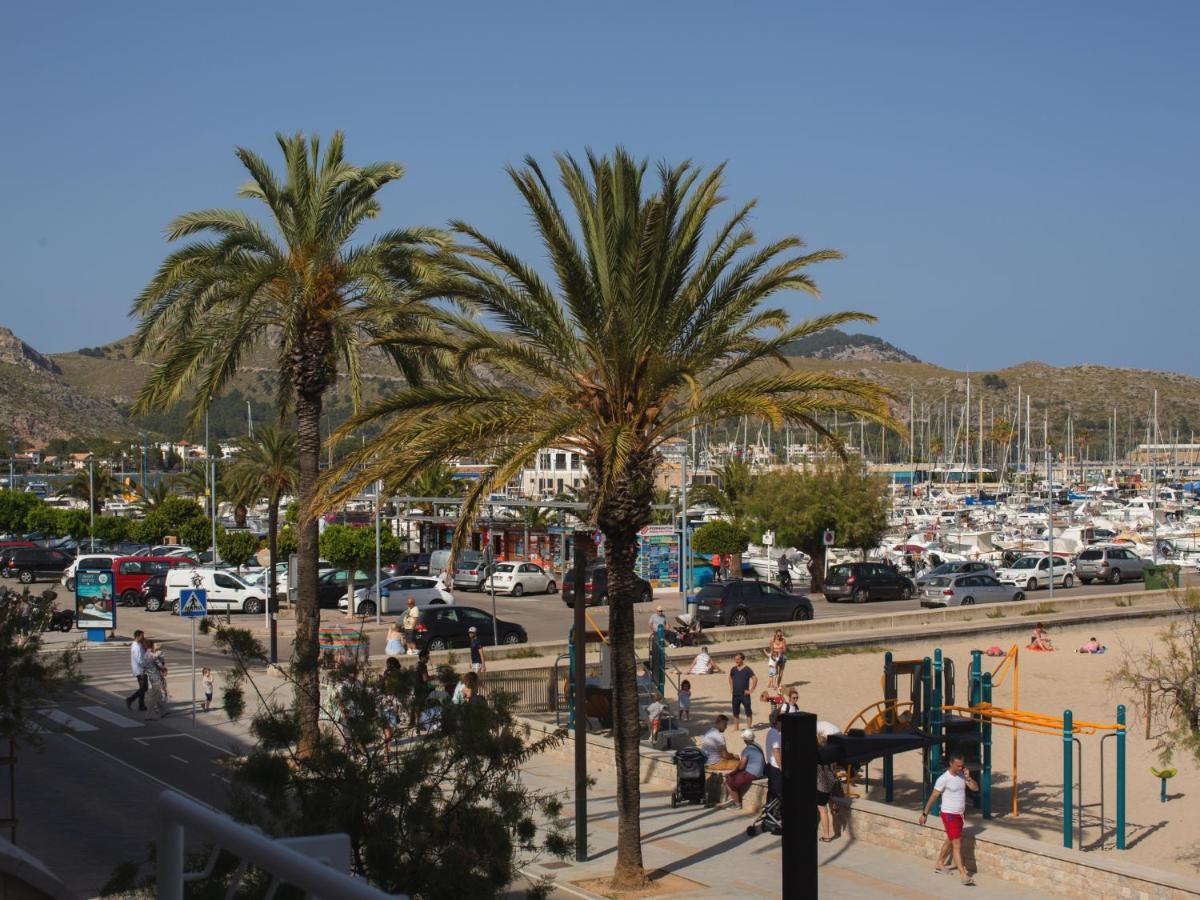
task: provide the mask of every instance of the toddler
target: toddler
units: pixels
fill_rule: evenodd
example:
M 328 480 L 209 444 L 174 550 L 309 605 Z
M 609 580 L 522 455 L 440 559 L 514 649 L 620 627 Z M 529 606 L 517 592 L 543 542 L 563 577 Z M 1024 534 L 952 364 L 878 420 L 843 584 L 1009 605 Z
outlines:
M 691 684 L 689 680 L 683 680 L 680 685 L 678 692 L 678 696 L 679 716 L 681 721 L 690 721 L 690 715 Z
M 202 670 L 202 682 L 204 694 L 203 709 L 206 712 L 210 710 L 213 696 L 214 684 L 214 680 L 210 667 L 204 667 Z

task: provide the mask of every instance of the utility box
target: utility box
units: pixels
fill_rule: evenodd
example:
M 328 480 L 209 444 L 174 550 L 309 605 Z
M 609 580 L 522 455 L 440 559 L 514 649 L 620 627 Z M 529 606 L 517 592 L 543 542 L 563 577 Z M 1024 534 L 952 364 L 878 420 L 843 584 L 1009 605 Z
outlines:
M 1180 566 L 1172 564 L 1146 566 L 1143 571 L 1145 590 L 1159 590 L 1177 588 L 1181 586 Z

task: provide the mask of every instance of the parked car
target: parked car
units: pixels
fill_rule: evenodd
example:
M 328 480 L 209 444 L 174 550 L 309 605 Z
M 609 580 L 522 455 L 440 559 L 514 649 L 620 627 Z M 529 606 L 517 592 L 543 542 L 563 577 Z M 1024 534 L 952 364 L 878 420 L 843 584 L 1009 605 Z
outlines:
M 277 596 L 281 598 L 287 597 L 288 589 L 288 561 L 277 561 L 276 568 L 276 588 Z M 325 560 L 318 560 L 318 578 L 333 570 L 334 566 L 329 562 Z
M 260 614 L 264 611 L 265 595 L 263 591 L 252 588 L 232 573 L 210 568 L 192 567 L 181 567 L 167 570 L 165 584 L 165 601 L 173 613 L 178 614 L 181 590 L 197 587 L 204 589 L 207 595 L 207 606 L 209 611 L 240 611 L 250 614 Z
M 400 614 L 406 609 L 409 596 L 414 599 L 418 608 L 424 608 L 433 605 L 453 605 L 453 594 L 438 587 L 437 578 L 410 575 L 386 578 L 381 582 L 383 601 L 379 611 L 384 615 Z M 356 589 L 354 615 L 373 616 L 376 612 L 376 585 Z M 343 610 L 348 609 L 348 595 L 344 594 L 337 604 Z
M 721 583 L 714 582 L 702 587 L 697 595 L 697 614 L 702 625 L 708 627 L 720 625 L 737 626 L 785 621 L 805 621 L 813 619 L 813 607 L 807 596 L 789 594 L 777 585 L 769 582 L 753 580 L 734 580 Z
M 172 568 L 192 566 L 195 562 L 185 557 L 165 557 L 129 556 L 113 560 L 114 578 L 114 596 L 124 605 L 129 606 L 138 605 L 142 599 L 140 588 L 152 575 L 161 574 Z
M 987 563 L 975 561 L 961 561 L 959 562 L 947 562 L 920 573 L 916 579 L 916 585 L 918 589 L 922 589 L 931 578 L 955 574 L 984 573 L 995 577 L 995 568 Z
M 75 573 L 80 569 L 88 571 L 99 570 L 107 570 L 111 571 L 115 560 L 120 558 L 120 554 L 101 553 L 77 556 L 62 574 L 61 582 L 68 591 L 75 591 Z
M 485 583 L 485 589 L 510 594 L 515 597 L 519 597 L 526 593 L 556 593 L 557 585 L 552 574 L 547 572 L 539 565 L 528 562 L 500 562 L 495 565 L 494 570 Z
M 349 584 L 349 569 L 331 569 L 320 574 L 318 578 L 318 604 L 320 608 L 337 608 L 347 592 Z M 366 572 L 359 570 L 354 573 L 354 582 L 365 585 L 371 583 L 374 578 Z
M 856 603 L 861 603 L 876 599 L 891 600 L 908 600 L 915 594 L 915 587 L 909 578 L 890 566 L 882 563 L 859 562 L 838 564 L 829 568 L 824 585 L 824 596 L 828 602 L 839 602 L 848 599 Z
M 61 551 L 35 547 L 17 547 L 3 552 L 0 556 L 0 573 L 7 577 L 15 577 L 23 584 L 29 584 L 41 579 L 57 580 L 73 561 L 73 557 Z
M 466 647 L 470 644 L 468 630 L 472 626 L 476 627 L 479 639 L 485 645 L 493 645 L 493 620 L 491 615 L 477 608 L 457 606 L 435 606 L 421 611 L 417 630 L 417 642 L 420 648 L 436 651 L 457 647 Z M 495 623 L 500 643 L 510 645 L 528 642 L 526 630 L 519 624 L 497 619 Z
M 157 612 L 165 607 L 166 583 L 166 572 L 150 576 L 144 583 L 139 590 L 140 595 L 139 604 L 145 607 L 148 612 Z
M 605 564 L 599 563 L 591 565 L 585 572 L 585 580 L 583 588 L 584 603 L 588 606 L 597 606 L 606 605 L 608 601 L 607 569 Z M 564 573 L 562 591 L 562 598 L 566 606 L 573 608 L 575 603 L 575 591 L 574 586 L 575 570 L 571 568 Z M 649 602 L 653 597 L 653 589 L 649 582 L 638 577 L 638 592 L 634 602 Z
M 384 568 L 389 575 L 406 575 L 411 574 L 430 575 L 430 553 L 409 553 L 404 555 L 398 560 Z
M 1108 547 L 1093 547 L 1084 550 L 1076 557 L 1074 567 L 1075 573 L 1083 584 L 1089 584 L 1094 580 L 1099 580 L 1114 584 L 1118 584 L 1125 580 L 1142 580 L 1145 567 L 1151 563 L 1128 548 Z
M 955 573 L 938 575 L 928 579 L 921 592 L 920 599 L 921 607 L 934 608 L 973 605 L 977 603 L 1021 601 L 1025 599 L 1025 593 L 1015 585 L 1002 583 L 994 576 L 985 572 L 971 573 Z
M 1010 567 L 1000 569 L 996 574 L 1001 583 L 1018 585 L 1028 592 L 1049 586 L 1051 578 L 1051 556 L 1039 555 L 1019 557 Z M 1074 582 L 1074 576 L 1069 561 L 1059 556 L 1053 556 L 1053 579 L 1056 584 L 1068 589 Z
M 453 581 L 453 588 L 471 591 L 482 591 L 486 589 L 486 580 L 493 572 L 497 563 L 494 562 L 485 566 L 481 555 L 472 551 L 474 555 L 461 561 L 456 565 Z

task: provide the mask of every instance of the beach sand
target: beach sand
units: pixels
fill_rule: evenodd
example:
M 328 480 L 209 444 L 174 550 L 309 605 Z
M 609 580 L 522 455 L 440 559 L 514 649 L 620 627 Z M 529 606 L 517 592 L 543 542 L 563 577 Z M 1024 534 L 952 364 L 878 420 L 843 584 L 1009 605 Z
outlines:
M 1056 652 L 1019 652 L 1020 710 L 1059 717 L 1069 708 L 1078 722 L 1115 723 L 1118 703 L 1127 705 L 1127 851 L 1115 851 L 1115 738 L 1105 742 L 1106 810 L 1102 854 L 1194 877 L 1200 876 L 1200 768 L 1190 756 L 1178 753 L 1171 764 L 1179 772 L 1168 784 L 1169 802 L 1160 803 L 1160 783 L 1149 770 L 1159 765 L 1154 728 L 1148 741 L 1140 699 L 1111 687 L 1107 679 L 1128 654 L 1140 655 L 1169 624 L 1169 619 L 1050 628 Z M 1060 736 L 1021 732 L 1018 739 L 1018 815 L 1012 815 L 1012 729 L 996 726 L 993 730 L 993 819 L 985 820 L 969 806 L 968 825 L 979 825 L 983 834 L 995 829 L 1062 847 L 1063 754 Z M 931 656 L 939 643 L 934 635 L 926 642 L 901 642 L 879 647 L 878 652 L 789 660 L 784 683 L 798 687 L 801 707 L 844 728 L 866 706 L 882 699 L 883 650 L 891 649 L 897 660 Z M 1100 733 L 1082 737 L 1083 801 L 1083 848 L 1100 847 Z M 719 712 L 728 712 L 728 682 L 725 675 L 688 676 L 693 688 L 691 732 L 699 735 Z M 957 672 L 957 704 L 966 706 L 970 651 L 998 645 L 1006 650 L 1015 642 L 1011 631 L 1007 635 L 952 637 L 940 642 L 944 655 L 954 659 Z M 920 809 L 920 754 L 911 753 L 895 756 L 895 804 Z M 1010 674 L 993 694 L 994 707 L 1012 708 L 1013 679 Z M 870 766 L 868 799 L 883 801 L 880 761 Z M 1084 655 L 1073 652 L 1093 635 L 1109 649 L 1102 655 Z M 748 653 L 749 662 L 759 676 L 759 692 L 766 685 L 766 660 Z M 769 709 L 755 694 L 756 728 L 763 729 Z M 738 753 L 742 744 L 731 726 L 726 734 L 731 750 Z M 993 671 L 1000 659 L 983 657 L 984 671 Z M 908 694 L 907 677 L 898 682 L 901 700 Z M 1028 634 L 1017 643 L 1028 644 Z

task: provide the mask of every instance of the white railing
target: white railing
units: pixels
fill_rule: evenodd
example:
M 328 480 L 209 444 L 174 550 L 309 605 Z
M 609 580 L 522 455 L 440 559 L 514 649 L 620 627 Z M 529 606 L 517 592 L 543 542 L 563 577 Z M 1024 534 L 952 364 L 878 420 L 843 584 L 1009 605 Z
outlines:
M 387 897 L 407 897 L 387 894 L 350 875 L 351 845 L 347 834 L 333 834 L 277 840 L 176 792 L 168 790 L 159 794 L 158 809 L 162 830 L 157 849 L 157 895 L 160 900 L 183 900 L 185 883 L 210 877 L 221 849 L 240 857 L 241 862 L 227 896 L 235 894 L 247 867 L 252 865 L 269 873 L 274 879 L 267 896 L 272 896 L 279 885 L 286 883 L 302 890 L 310 897 L 331 900 L 374 900 Z M 189 833 L 215 846 L 205 868 L 199 871 L 185 872 L 185 838 Z

